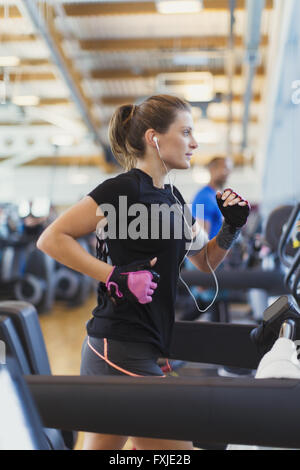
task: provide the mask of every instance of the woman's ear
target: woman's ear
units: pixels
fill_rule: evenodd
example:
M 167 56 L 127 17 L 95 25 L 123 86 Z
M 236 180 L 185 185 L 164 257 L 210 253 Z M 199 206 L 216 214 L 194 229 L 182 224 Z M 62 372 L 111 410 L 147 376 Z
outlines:
M 155 149 L 157 145 L 154 139 L 156 136 L 156 131 L 153 129 L 148 129 L 145 133 L 145 140 L 146 144 L 150 145 L 151 147 L 155 147 Z

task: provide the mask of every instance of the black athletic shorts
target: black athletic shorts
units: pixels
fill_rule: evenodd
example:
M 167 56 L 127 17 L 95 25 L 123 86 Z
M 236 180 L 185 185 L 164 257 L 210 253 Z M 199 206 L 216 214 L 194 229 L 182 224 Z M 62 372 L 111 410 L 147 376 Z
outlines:
M 80 375 L 95 375 L 99 376 L 108 375 L 122 375 L 136 377 L 153 376 L 166 377 L 157 363 L 159 356 L 158 352 L 153 344 L 147 343 L 127 342 L 104 338 L 88 337 L 85 338 L 82 349 L 82 357 Z

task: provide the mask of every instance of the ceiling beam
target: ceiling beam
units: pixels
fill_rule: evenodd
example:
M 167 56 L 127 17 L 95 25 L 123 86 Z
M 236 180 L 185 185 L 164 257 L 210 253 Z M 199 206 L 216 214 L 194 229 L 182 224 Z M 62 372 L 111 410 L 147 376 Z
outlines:
M 58 156 L 53 155 L 43 156 L 37 157 L 29 162 L 24 163 L 23 166 L 55 166 L 53 165 L 62 166 L 70 166 L 68 165 L 77 166 L 98 166 L 102 167 L 106 163 L 103 154 L 99 154 L 97 155 L 82 155 L 78 156 L 70 155 L 56 155 Z
M 95 167 L 99 168 L 106 173 L 114 173 L 118 169 L 117 165 L 110 163 L 106 162 L 104 155 L 100 154 L 95 156 L 65 156 L 50 156 L 38 157 L 31 161 L 24 164 L 20 166 L 43 166 L 54 167 L 52 166 L 65 167 L 75 166 L 82 167 Z
M 250 159 L 242 154 L 238 153 L 236 153 L 232 155 L 232 160 L 235 167 L 246 166 L 253 166 L 254 162 L 254 156 L 250 157 Z M 204 166 L 208 164 L 208 163 L 211 159 L 211 154 L 205 155 L 195 154 L 193 157 L 193 166 Z
M 101 80 L 118 80 L 150 78 L 154 78 L 159 74 L 165 73 L 190 72 L 185 68 L 176 68 L 172 69 L 168 68 L 169 69 L 157 69 L 141 70 L 137 72 L 131 70 L 121 69 L 95 70 L 91 71 L 90 76 L 92 79 Z M 42 73 L 24 72 L 20 71 L 19 73 L 10 73 L 9 76 L 10 81 L 26 82 L 31 81 L 44 81 L 57 80 L 58 76 L 51 72 L 40 72 Z M 218 78 L 221 76 L 225 76 L 225 69 L 206 69 L 201 71 L 210 71 L 214 77 Z M 81 83 L 82 78 L 77 71 L 73 70 L 74 77 L 76 77 L 77 86 L 81 88 L 80 81 Z M 261 77 L 265 77 L 264 68 L 262 67 L 258 68 L 256 76 Z M 237 68 L 235 75 L 237 77 L 242 76 L 242 68 Z M 4 74 L 0 72 L 0 80 L 4 80 Z M 86 97 L 87 103 L 89 100 Z M 69 59 L 66 59 L 69 63 Z
M 238 95 L 238 94 L 233 96 L 233 102 L 236 103 L 242 103 L 244 98 L 243 95 Z M 254 93 L 252 97 L 252 102 L 259 103 L 261 102 L 261 97 L 260 93 Z
M 101 51 L 105 52 L 110 51 L 126 51 L 130 50 L 159 49 L 183 50 L 184 49 L 217 49 L 222 48 L 226 49 L 228 46 L 228 36 L 214 36 L 185 37 L 157 38 L 135 38 L 113 39 L 90 39 L 80 40 L 79 43 L 82 50 L 93 51 Z M 240 36 L 235 38 L 235 47 L 241 47 L 244 45 L 244 38 Z M 268 36 L 262 36 L 261 41 L 261 46 L 266 46 L 268 43 Z
M 207 9 L 225 10 L 228 11 L 228 0 L 204 0 L 203 3 L 204 8 Z M 246 8 L 246 4 L 247 0 L 236 0 L 236 4 L 235 9 L 240 10 L 245 10 Z M 274 0 L 266 0 L 265 7 L 267 10 L 275 8 L 274 7 Z
M 65 11 L 68 16 L 93 16 L 110 15 L 114 15 L 147 14 L 153 14 L 157 13 L 155 2 L 151 1 L 147 2 L 112 2 L 114 3 L 106 2 L 97 3 L 93 2 L 75 3 L 65 3 L 63 6 Z
M 228 124 L 228 119 L 226 118 L 210 117 L 209 120 L 216 124 Z M 242 118 L 234 117 L 233 115 L 232 122 L 234 124 L 242 124 Z M 256 116 L 251 116 L 249 119 L 251 123 L 256 124 L 259 122 L 259 118 Z
M 111 96 L 103 96 L 100 101 L 100 105 L 111 106 L 118 106 L 124 104 L 130 103 L 134 103 L 142 97 L 138 96 L 129 96 L 131 95 L 125 96 L 119 96 L 113 95 Z M 49 98 L 45 97 L 40 99 L 39 104 L 35 106 L 68 106 L 73 104 L 73 101 L 69 98 L 60 98 L 62 97 L 54 98 Z M 243 99 L 243 95 L 237 94 L 233 96 L 233 103 L 242 103 Z M 252 97 L 252 102 L 259 103 L 261 102 L 261 96 L 258 92 Z M 89 100 L 90 105 L 97 104 L 97 101 L 95 104 L 95 99 Z
M 104 96 L 98 101 L 94 99 L 89 101 L 90 105 L 97 104 L 108 106 L 118 106 L 124 104 L 130 103 L 134 103 L 142 97 L 139 96 Z M 74 104 L 72 100 L 68 98 L 40 98 L 39 104 L 34 107 L 53 106 L 69 106 Z M 236 95 L 232 98 L 234 103 L 242 103 L 243 99 L 243 95 Z M 261 103 L 261 97 L 259 93 L 253 96 L 252 102 L 257 103 Z M 6 123 L 0 122 L 0 126 L 9 125 L 15 125 L 12 123 Z M 43 120 L 38 124 L 46 123 Z
M 26 154 L 24 159 L 17 157 L 13 156 L 7 157 L 0 157 L 0 168 L 6 167 L 23 166 L 28 166 L 32 167 L 37 166 L 45 166 L 52 167 L 56 166 L 61 167 L 79 166 L 90 167 L 96 167 L 101 168 L 104 172 L 108 173 L 115 172 L 117 168 L 116 165 L 107 163 L 103 154 L 93 155 L 88 155 L 76 156 L 72 155 L 66 156 L 45 154 L 45 156 L 35 156 L 31 157 Z
M 24 127 L 24 122 L 0 122 L 0 129 L 4 127 Z M 52 126 L 48 123 L 50 122 L 43 121 L 33 121 L 31 122 L 26 123 L 29 127 Z M 226 118 L 220 117 L 209 117 L 208 119 L 214 123 L 219 124 L 227 124 L 228 120 Z M 240 124 L 242 124 L 242 116 L 241 118 L 237 117 L 233 117 L 233 123 Z M 253 116 L 249 119 L 252 123 L 256 123 L 258 122 L 258 118 L 257 116 Z M 108 125 L 109 121 L 109 119 L 106 121 L 104 121 L 100 124 L 105 125 L 103 124 Z
M 38 106 L 43 106 L 68 105 L 73 104 L 72 100 L 68 98 L 41 98 L 39 102 Z
M 48 59 L 44 58 L 21 58 L 18 67 L 26 66 L 35 67 L 45 66 L 49 66 L 54 65 Z
M 179 73 L 190 72 L 191 70 L 187 70 L 187 67 L 181 68 L 177 67 L 175 68 L 170 68 L 162 69 L 164 68 L 154 69 L 143 69 L 135 71 L 131 69 L 120 69 L 98 70 L 92 70 L 90 73 L 90 77 L 94 79 L 110 80 L 117 79 L 126 79 L 149 78 L 155 78 L 159 74 L 175 73 Z M 215 76 L 226 75 L 226 72 L 224 68 L 218 68 L 214 69 L 205 67 L 197 71 L 207 71 L 211 72 Z M 265 76 L 265 72 L 264 67 L 259 67 L 257 70 L 257 75 Z M 237 67 L 235 72 L 235 76 L 241 76 L 243 72 L 242 67 Z M 193 72 L 196 72 L 195 68 L 193 68 Z
M 18 82 L 33 81 L 35 81 L 56 80 L 58 78 L 55 74 L 50 72 L 32 73 L 24 72 L 20 71 L 19 73 L 11 73 L 9 74 L 9 78 L 11 82 L 18 81 Z M 0 80 L 4 80 L 4 74 L 0 72 Z
M 103 155 L 87 156 L 71 156 L 46 156 L 36 157 L 32 160 L 19 165 L 22 166 L 40 166 L 38 167 L 46 166 L 51 167 L 55 166 L 60 167 L 64 166 L 65 167 L 75 166 L 84 167 L 98 167 L 108 173 L 116 171 L 118 167 L 115 165 L 107 163 Z M 235 166 L 253 165 L 253 158 L 249 159 L 240 154 L 235 154 L 232 159 Z M 211 156 L 196 155 L 193 157 L 194 165 L 206 165 L 211 158 Z M 0 162 L 9 161 L 9 157 L 0 157 Z
M 131 95 L 126 96 L 122 95 L 123 96 L 105 96 L 101 97 L 101 104 L 107 106 L 119 106 L 124 104 L 133 103 L 134 103 L 143 97 L 139 96 L 129 96 Z M 233 103 L 234 102 L 242 103 L 243 97 L 242 95 L 234 95 L 233 99 Z M 261 102 L 261 98 L 260 94 L 255 94 L 253 98 L 253 101 L 257 103 Z
M 17 7 L 18 6 L 15 6 L 11 5 L 6 7 L 4 6 L 0 6 L 0 19 L 9 18 L 20 18 L 23 16 Z
M 174 49 L 178 50 L 195 48 L 200 49 L 226 49 L 228 46 L 228 36 L 213 36 L 187 37 L 159 38 L 143 38 L 107 39 L 88 39 L 78 40 L 82 50 L 93 51 L 113 51 L 118 50 L 122 51 L 146 49 Z M 35 34 L 1 34 L 1 43 L 20 42 L 32 42 L 40 40 Z M 235 48 L 244 48 L 244 37 L 236 37 L 236 41 Z M 268 47 L 268 36 L 262 36 L 261 41 L 261 47 Z M 34 62 L 35 59 L 22 59 L 22 61 L 30 61 Z M 65 40 L 63 36 L 57 33 L 61 41 Z M 41 60 L 47 59 L 36 59 L 36 61 Z
M 2 34 L 1 37 L 1 43 L 14 42 L 30 42 L 38 40 L 38 37 L 34 34 L 19 34 L 13 33 L 15 34 Z
M 154 1 L 142 2 L 112 2 L 114 3 L 106 2 L 87 2 L 81 3 L 66 3 L 63 5 L 66 13 L 69 16 L 90 16 L 113 15 L 150 14 L 158 14 Z M 204 0 L 204 9 L 211 10 L 224 10 L 228 11 L 228 0 Z M 236 0 L 236 9 L 246 9 L 246 0 Z M 273 9 L 273 0 L 266 0 L 266 9 Z M 200 11 L 199 15 L 201 15 Z
M 22 126 L 24 129 L 24 121 L 16 122 L 11 121 L 11 122 L 0 121 L 0 128 L 3 127 L 18 127 Z M 31 127 L 40 126 L 50 126 L 52 125 L 48 123 L 50 122 L 42 121 L 33 121 L 29 122 L 26 122 L 25 126 L 26 125 L 27 125 Z
M 21 165 L 20 166 L 40 167 L 45 166 L 51 167 L 55 166 L 60 167 L 68 167 L 73 166 L 86 167 L 88 166 L 101 168 L 103 170 L 107 173 L 116 171 L 118 167 L 112 164 L 108 164 L 100 154 L 99 156 L 92 157 L 94 156 L 88 157 L 66 156 L 52 156 L 38 157 L 32 160 Z M 235 154 L 237 155 L 233 155 L 233 161 L 235 166 L 253 165 L 253 158 L 249 159 L 244 156 L 240 154 Z M 194 165 L 204 166 L 208 163 L 211 158 L 210 154 L 208 157 L 200 156 L 194 157 Z M 0 163 L 10 159 L 7 157 L 0 157 Z

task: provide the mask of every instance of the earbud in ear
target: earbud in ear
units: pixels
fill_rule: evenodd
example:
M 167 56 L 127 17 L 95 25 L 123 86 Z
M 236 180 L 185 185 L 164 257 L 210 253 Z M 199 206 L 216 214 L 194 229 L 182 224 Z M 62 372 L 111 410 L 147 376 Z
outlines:
M 155 142 L 157 149 L 158 147 L 158 139 L 156 135 L 155 137 L 154 135 L 153 140 Z

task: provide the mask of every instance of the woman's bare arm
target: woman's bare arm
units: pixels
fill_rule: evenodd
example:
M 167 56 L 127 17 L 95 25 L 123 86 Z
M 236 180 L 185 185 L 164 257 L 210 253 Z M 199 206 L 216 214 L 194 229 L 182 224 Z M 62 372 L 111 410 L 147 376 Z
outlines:
M 105 222 L 104 215 L 99 209 L 97 204 L 90 196 L 86 196 L 56 219 L 53 223 L 46 228 L 37 241 L 37 247 L 42 251 L 62 264 L 72 269 L 89 276 L 99 281 L 105 282 L 113 267 L 106 263 L 99 260 L 90 254 L 78 243 L 76 239 L 95 231 L 99 222 Z
M 228 252 L 219 247 L 216 241 L 216 237 L 206 243 L 199 253 L 188 255 L 189 260 L 201 271 L 207 273 L 211 272 L 206 259 L 206 252 L 210 264 L 213 270 L 215 270 L 225 258 Z M 205 236 L 208 241 L 208 238 L 203 229 L 203 223 L 201 226 L 197 220 L 193 226 L 192 225 L 193 238 L 197 240 L 197 236 L 201 240 L 201 244 L 203 244 L 203 237 Z
M 217 242 L 215 237 L 212 240 L 208 242 L 206 246 L 198 253 L 193 256 L 189 257 L 189 260 L 201 271 L 206 273 L 210 273 L 211 271 L 207 263 L 206 256 L 206 249 L 207 251 L 207 256 L 211 267 L 214 271 L 222 262 L 228 253 L 228 251 L 224 250 L 218 246 Z

